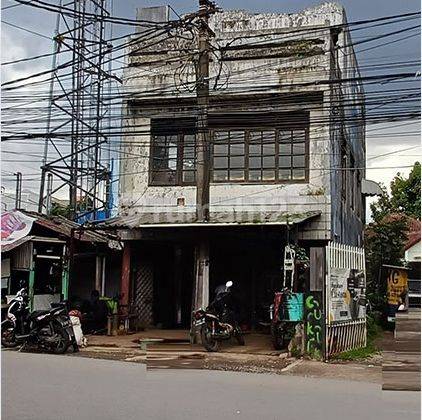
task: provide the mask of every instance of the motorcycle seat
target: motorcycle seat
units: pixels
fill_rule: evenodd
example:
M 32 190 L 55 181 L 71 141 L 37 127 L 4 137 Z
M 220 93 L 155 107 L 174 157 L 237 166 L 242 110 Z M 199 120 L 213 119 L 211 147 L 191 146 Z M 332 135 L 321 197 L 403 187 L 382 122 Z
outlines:
M 38 317 L 39 316 L 44 315 L 50 313 L 50 311 L 48 310 L 37 310 L 35 311 L 34 311 L 28 316 L 32 319 L 34 319 Z

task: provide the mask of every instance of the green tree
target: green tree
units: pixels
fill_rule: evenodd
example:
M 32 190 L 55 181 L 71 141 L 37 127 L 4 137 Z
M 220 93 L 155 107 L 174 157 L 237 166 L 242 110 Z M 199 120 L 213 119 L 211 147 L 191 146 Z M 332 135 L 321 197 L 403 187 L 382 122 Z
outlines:
M 403 265 L 404 246 L 407 239 L 408 225 L 408 217 L 402 214 L 391 214 L 367 226 L 365 233 L 365 248 L 367 272 L 367 296 L 372 305 L 375 310 L 384 311 L 386 300 L 386 280 L 382 275 L 382 266 L 386 264 L 399 266 Z
M 51 211 L 51 215 L 56 216 L 62 216 L 66 218 L 70 218 L 70 206 L 63 206 L 53 201 Z
M 374 308 L 382 311 L 386 302 L 386 279 L 382 277 L 382 265 L 403 265 L 404 247 L 407 240 L 409 221 L 410 217 L 420 219 L 421 205 L 420 199 L 421 189 L 421 163 L 416 162 L 407 178 L 398 173 L 390 184 L 392 194 L 389 194 L 386 188 L 382 187 L 383 193 L 376 202 L 371 205 L 372 216 L 373 222 L 366 227 L 365 234 L 365 244 L 367 275 L 367 295 Z
M 421 216 L 421 166 L 419 162 L 416 162 L 413 167 L 408 177 L 406 178 L 399 174 L 394 178 L 391 184 L 391 204 L 394 210 L 405 214 L 409 216 L 420 220 Z
M 421 166 L 419 162 L 416 161 L 408 177 L 404 177 L 402 174 L 398 173 L 394 178 L 390 185 L 391 189 L 391 196 L 387 191 L 385 187 L 382 187 L 383 193 L 376 202 L 371 204 L 372 217 L 375 222 L 380 221 L 389 214 L 394 213 L 400 213 L 420 220 L 421 216 Z

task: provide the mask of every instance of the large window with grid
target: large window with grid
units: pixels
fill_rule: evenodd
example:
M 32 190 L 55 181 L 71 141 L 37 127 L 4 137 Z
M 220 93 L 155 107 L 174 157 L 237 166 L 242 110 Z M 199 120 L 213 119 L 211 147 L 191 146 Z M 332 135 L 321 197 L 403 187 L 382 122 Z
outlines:
M 236 130 L 213 130 L 213 169 L 212 178 L 213 182 L 249 182 L 253 183 L 274 182 L 299 182 L 308 180 L 308 133 L 306 128 L 260 129 Z
M 308 124 L 303 123 L 290 127 L 282 123 L 274 128 L 270 127 L 256 128 L 256 121 L 237 118 L 226 122 L 227 127 L 222 128 L 217 118 L 211 121 L 211 181 L 217 183 L 273 183 L 306 182 L 308 178 L 309 146 Z M 195 119 L 160 119 L 152 121 L 150 171 L 149 181 L 150 185 L 196 185 L 196 150 Z

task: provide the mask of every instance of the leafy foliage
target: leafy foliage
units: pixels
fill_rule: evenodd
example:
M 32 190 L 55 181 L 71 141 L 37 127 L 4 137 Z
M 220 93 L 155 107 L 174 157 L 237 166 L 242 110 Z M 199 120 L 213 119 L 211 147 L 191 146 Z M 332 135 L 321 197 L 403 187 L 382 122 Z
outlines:
M 66 218 L 70 218 L 71 212 L 70 206 L 63 206 L 57 203 L 53 202 L 52 204 L 51 213 L 53 216 L 62 216 Z
M 419 162 L 415 162 L 411 172 L 407 178 L 398 173 L 390 184 L 391 190 L 391 197 L 388 193 L 385 187 L 383 187 L 383 193 L 376 203 L 371 204 L 372 217 L 375 222 L 379 221 L 389 214 L 394 213 L 401 213 L 420 220 L 421 216 L 421 166 Z
M 383 311 L 386 297 L 386 282 L 381 273 L 381 269 L 384 264 L 399 266 L 403 264 L 404 246 L 407 239 L 408 221 L 405 215 L 395 215 L 387 216 L 379 221 L 368 226 L 365 235 L 365 243 L 367 274 L 367 296 L 374 310 L 378 310 Z
M 409 221 L 409 217 L 420 218 L 421 205 L 420 201 L 421 187 L 421 168 L 420 163 L 416 162 L 412 170 L 407 178 L 398 173 L 391 183 L 391 196 L 384 187 L 383 193 L 377 201 L 371 205 L 373 223 L 366 227 L 365 238 L 365 244 L 367 271 L 367 296 L 374 310 L 383 311 L 386 303 L 386 281 L 381 275 L 381 269 L 383 265 L 403 265 L 404 247 L 407 240 Z

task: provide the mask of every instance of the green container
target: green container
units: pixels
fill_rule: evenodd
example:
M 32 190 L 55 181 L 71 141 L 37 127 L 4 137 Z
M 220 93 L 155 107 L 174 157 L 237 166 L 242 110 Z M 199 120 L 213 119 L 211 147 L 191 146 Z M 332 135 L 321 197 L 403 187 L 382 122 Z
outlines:
M 292 321 L 299 321 L 303 320 L 304 310 L 304 293 L 292 293 L 286 296 L 287 303 L 285 303 L 286 311 L 288 318 L 287 320 Z

